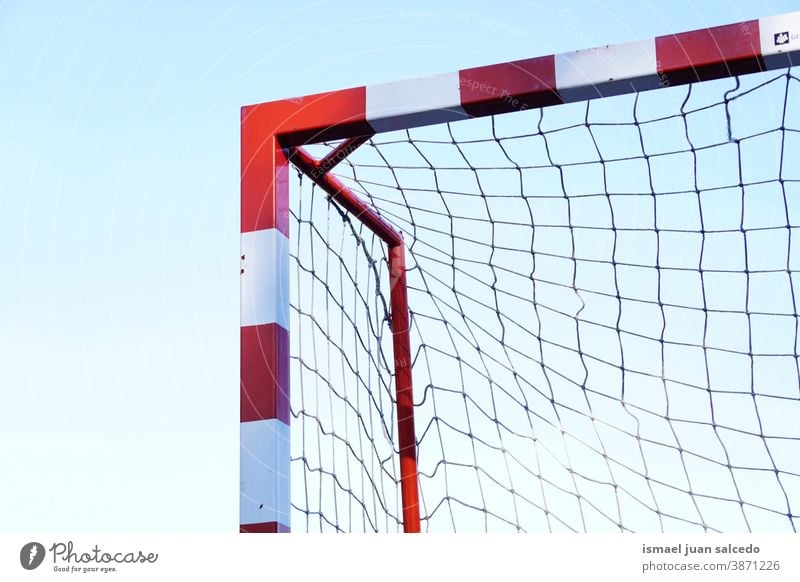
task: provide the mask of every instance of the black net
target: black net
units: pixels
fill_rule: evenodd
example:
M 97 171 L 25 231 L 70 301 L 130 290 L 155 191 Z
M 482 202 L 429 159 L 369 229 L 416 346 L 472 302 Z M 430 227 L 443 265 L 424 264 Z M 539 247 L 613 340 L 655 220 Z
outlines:
M 755 75 L 379 135 L 353 153 L 333 172 L 404 234 L 408 249 L 414 383 L 423 531 L 796 531 L 800 524 L 800 403 L 797 296 L 800 280 L 800 83 L 792 70 Z M 305 179 L 293 198 L 292 251 L 293 529 L 398 531 L 401 523 L 386 250 L 380 241 Z
M 299 184 L 291 215 L 291 373 L 292 407 L 291 432 L 292 452 L 292 528 L 301 531 L 402 531 L 394 401 L 392 334 L 389 324 L 388 274 L 382 241 L 328 200 L 322 191 Z

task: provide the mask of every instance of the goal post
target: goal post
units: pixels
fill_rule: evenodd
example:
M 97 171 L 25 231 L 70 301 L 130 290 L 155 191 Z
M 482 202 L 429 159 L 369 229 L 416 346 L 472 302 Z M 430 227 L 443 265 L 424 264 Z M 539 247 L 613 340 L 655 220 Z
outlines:
M 304 366 L 302 355 L 292 356 L 293 320 L 313 329 L 296 349 L 312 348 L 325 316 L 354 331 L 353 344 L 367 355 L 347 358 L 345 332 L 337 332 L 337 350 L 322 348 L 328 365 L 365 392 L 313 408 L 332 418 L 338 412 L 351 420 L 312 423 L 331 444 L 311 444 L 315 454 L 344 455 L 360 477 L 341 477 L 322 465 L 311 468 L 305 451 L 296 460 L 315 476 L 306 483 L 306 495 L 327 478 L 370 530 L 378 529 L 375 513 L 386 512 L 385 529 L 426 530 L 446 510 L 454 529 L 460 510 L 471 512 L 465 522 L 487 530 L 491 521 L 523 531 L 540 526 L 590 530 L 593 518 L 626 530 L 674 523 L 714 530 L 704 503 L 722 499 L 693 489 L 690 464 L 703 462 L 697 476 L 726 470 L 736 492 L 723 500 L 740 505 L 746 529 L 757 529 L 749 510 L 764 512 L 763 524 L 779 514 L 794 530 L 800 523 L 797 504 L 790 492 L 800 492 L 800 468 L 783 466 L 779 459 L 800 453 L 800 435 L 765 428 L 758 410 L 762 397 L 778 398 L 790 415 L 800 412 L 800 392 L 776 394 L 759 386 L 768 376 L 756 376 L 769 357 L 797 364 L 797 309 L 779 316 L 794 317 L 794 342 L 763 356 L 753 347 L 757 317 L 779 319 L 771 310 L 752 308 L 763 274 L 787 273 L 793 306 L 793 267 L 789 255 L 795 218 L 786 202 L 787 255 L 782 268 L 761 269 L 749 260 L 748 238 L 779 227 L 748 225 L 745 208 L 756 188 L 775 183 L 787 200 L 785 160 L 770 178 L 744 176 L 744 164 L 769 166 L 765 157 L 749 150 L 748 142 L 772 132 L 789 133 L 787 104 L 799 88 L 788 72 L 779 127 L 736 138 L 730 103 L 746 93 L 727 86 L 713 106 L 722 105 L 729 133 L 723 141 L 699 141 L 688 119 L 714 107 L 687 108 L 689 93 L 672 116 L 640 118 L 637 97 L 645 92 L 786 69 L 800 60 L 800 12 L 651 39 L 462 70 L 453 73 L 245 106 L 241 113 L 240 532 L 288 532 L 292 510 L 292 423 L 312 415 L 292 407 L 292 365 Z M 353 273 L 344 259 L 333 260 L 338 273 L 327 283 L 314 264 L 304 265 L 303 253 L 336 251 L 311 218 L 292 211 L 293 176 L 298 171 L 333 203 L 347 242 L 369 267 Z M 757 429 L 720 422 L 723 399 L 734 389 L 713 387 L 718 364 L 708 353 L 714 350 L 746 359 Z M 736 317 L 728 307 L 715 309 L 706 280 L 743 275 L 744 308 L 749 346 L 732 349 L 710 340 L 711 316 Z M 631 127 L 642 147 L 611 156 L 596 136 L 613 122 L 590 122 L 589 102 L 621 95 L 635 95 Z M 659 175 L 676 173 L 677 157 L 657 170 L 653 159 L 680 155 L 693 170 L 689 185 L 666 189 L 674 202 L 686 191 L 700 209 L 700 225 L 664 227 L 656 216 Z M 622 225 L 615 198 L 636 193 L 618 190 L 609 166 L 621 163 L 653 207 L 652 233 Z M 566 104 L 586 104 L 583 126 L 545 127 L 541 115 L 532 131 L 507 136 L 498 120 Z M 612 249 L 601 258 L 599 225 L 576 224 L 570 188 L 606 200 Z M 739 188 L 740 224 L 717 230 L 704 222 L 705 192 Z M 674 118 L 688 146 L 665 154 L 649 151 L 644 132 Z M 727 164 L 713 148 L 733 145 L 738 168 L 731 184 L 705 185 L 711 174 L 697 168 L 712 149 L 716 168 Z M 781 509 L 743 495 L 743 482 L 773 473 L 786 500 Z M 705 238 L 739 231 L 744 239 L 744 267 L 734 272 Z M 764 441 L 767 460 L 738 462 L 720 428 Z M 553 137 L 575 130 L 593 152 L 586 161 L 553 159 Z M 670 406 L 694 397 L 673 395 L 682 387 L 694 387 L 711 402 L 708 418 L 676 417 Z M 292 305 L 292 276 L 301 272 L 327 293 L 306 310 Z M 624 322 L 623 306 L 638 302 L 661 317 L 660 329 L 645 331 Z M 619 258 L 623 231 L 637 236 L 631 252 L 655 236 L 655 259 L 647 264 Z M 667 264 L 664 239 L 678 237 L 684 250 L 700 239 L 697 266 Z M 682 430 L 709 429 L 724 450 L 717 461 L 709 451 L 686 447 Z M 380 305 L 369 316 L 330 314 L 331 308 L 343 310 L 345 286 L 358 296 L 353 303 L 368 310 L 364 280 Z M 652 464 L 674 452 L 688 486 L 660 481 Z M 645 282 L 624 289 L 623 274 L 636 269 L 656 278 L 656 298 L 641 299 Z M 551 184 L 539 162 L 518 162 L 513 139 L 536 149 L 555 173 Z M 535 211 L 547 219 L 537 223 L 526 187 L 548 200 L 563 199 L 567 210 Z M 667 409 L 646 405 L 630 394 L 652 380 Z M 699 275 L 701 300 L 670 300 L 691 276 Z M 456 405 L 423 408 L 456 395 L 468 411 L 464 423 L 445 417 Z M 616 321 L 597 319 L 587 328 L 585 318 L 603 299 L 617 312 Z M 486 138 L 467 130 L 459 146 L 458 122 L 487 117 Z M 623 437 L 642 452 L 636 463 L 608 448 Z M 536 246 L 535 236 L 550 245 L 549 231 L 569 234 L 563 252 Z M 323 515 L 320 491 L 310 493 L 320 501 L 304 509 L 337 530 L 351 529 Z M 631 358 L 647 358 L 651 348 L 661 369 L 646 373 L 630 364 Z M 562 461 L 540 434 L 554 428 L 566 452 Z M 475 249 L 464 250 L 488 224 L 487 259 Z M 338 391 L 319 367 L 315 361 L 299 371 Z M 596 395 L 614 392 L 614 410 L 602 419 Z M 693 340 L 672 338 L 672 326 L 703 327 Z M 543 337 L 548 316 L 576 330 Z M 561 298 L 541 303 L 550 292 L 542 272 L 559 280 Z M 577 522 L 556 515 L 552 504 L 576 504 Z M 442 126 L 445 137 L 411 136 L 411 129 Z M 367 434 L 358 446 L 345 435 L 379 426 L 381 435 Z M 294 252 L 291 223 L 309 232 Z M 427 224 L 443 224 L 427 242 L 417 234 Z M 654 521 L 631 517 L 628 503 L 654 515 Z M 594 250 L 590 258 L 579 254 L 577 241 L 583 235 Z M 579 261 L 597 280 L 588 286 L 580 282 Z M 531 290 L 509 279 L 527 269 Z M 502 170 L 508 174 L 493 191 L 485 183 Z M 680 364 L 670 364 L 680 347 L 693 350 Z M 520 310 L 501 315 L 501 303 L 513 299 Z M 389 149 L 410 147 L 392 167 Z M 460 500 L 460 490 L 474 477 L 476 490 Z M 452 195 L 471 196 L 455 211 L 450 204 Z M 672 498 L 678 510 L 661 509 L 658 499 Z M 782 137 L 780 158 L 796 154 Z M 467 278 L 480 286 L 457 291 L 458 282 Z M 433 320 L 438 331 L 420 331 L 425 320 Z M 354 159 L 367 146 L 373 154 L 363 162 Z M 469 348 L 475 363 L 467 363 L 459 345 Z M 471 301 L 484 315 L 463 312 Z M 540 266 L 555 257 L 568 266 Z M 584 445 L 577 454 L 564 436 Z M 502 509 L 491 509 L 494 487 Z M 535 484 L 524 493 L 513 482 Z M 578 307 L 565 308 L 567 291 Z M 462 446 L 449 460 L 442 451 Z M 776 291 L 762 292 L 765 299 L 776 301 Z M 522 232 L 513 243 L 505 243 L 512 232 Z M 373 369 L 394 377 L 376 379 Z M 550 411 L 536 409 L 542 397 Z M 482 220 L 469 212 L 481 206 Z M 550 466 L 562 477 L 545 475 Z M 634 174 L 646 166 L 646 179 Z M 369 490 L 372 502 L 358 498 Z M 394 497 L 399 511 L 387 508 Z M 487 349 L 484 335 L 497 345 Z

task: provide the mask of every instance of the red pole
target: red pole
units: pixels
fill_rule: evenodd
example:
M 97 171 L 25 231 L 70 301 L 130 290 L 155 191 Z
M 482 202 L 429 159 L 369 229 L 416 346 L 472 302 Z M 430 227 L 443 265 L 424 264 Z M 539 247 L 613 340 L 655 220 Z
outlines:
M 405 533 L 420 533 L 420 521 L 419 496 L 412 382 L 412 370 L 410 336 L 410 321 L 407 296 L 407 290 L 405 256 L 405 246 L 402 242 L 389 246 L 390 290 L 391 312 L 395 366 L 395 377 L 397 408 L 398 438 L 400 461 L 401 491 L 403 507 L 403 520 Z
M 398 244 L 402 244 L 402 237 L 395 229 L 372 208 L 336 177 L 320 166 L 320 162 L 312 157 L 301 148 L 297 147 L 290 150 L 289 159 L 294 164 L 306 175 L 319 186 L 328 193 L 331 198 L 366 226 L 391 247 Z
M 410 320 L 407 295 L 405 248 L 402 235 L 356 194 L 301 148 L 297 147 L 290 151 L 290 160 L 345 209 L 387 243 L 389 254 L 391 313 L 395 367 L 396 398 L 403 521 L 405 533 L 420 533 L 419 493 L 414 416 L 410 330 Z M 363 138 L 346 141 L 347 148 L 354 148 L 364 142 Z

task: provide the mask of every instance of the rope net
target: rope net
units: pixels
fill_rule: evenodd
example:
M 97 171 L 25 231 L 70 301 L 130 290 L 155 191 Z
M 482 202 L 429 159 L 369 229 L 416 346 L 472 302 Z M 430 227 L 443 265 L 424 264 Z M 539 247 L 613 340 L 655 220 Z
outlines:
M 800 373 L 798 366 L 798 292 L 800 288 L 800 163 L 800 104 L 800 78 L 787 70 L 377 135 L 336 167 L 334 173 L 404 234 L 406 240 L 422 523 L 422 531 L 796 531 L 800 526 Z M 313 531 L 402 531 L 386 249 L 380 240 L 299 175 L 292 200 L 292 528 Z M 308 150 L 319 157 L 337 144 L 324 144 Z

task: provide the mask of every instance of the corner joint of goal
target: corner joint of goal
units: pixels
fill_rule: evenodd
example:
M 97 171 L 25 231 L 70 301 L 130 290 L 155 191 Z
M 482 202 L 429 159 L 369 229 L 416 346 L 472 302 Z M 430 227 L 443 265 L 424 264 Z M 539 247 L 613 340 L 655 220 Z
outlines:
M 327 193 L 329 197 L 387 244 L 390 287 L 391 319 L 394 359 L 400 478 L 404 532 L 409 533 L 420 533 L 420 511 L 416 437 L 414 418 L 412 359 L 410 332 L 410 313 L 408 305 L 405 246 L 402 234 L 365 201 L 357 195 L 337 177 L 330 173 L 332 167 L 369 139 L 369 135 L 346 139 L 320 160 L 314 159 L 300 146 L 285 150 L 286 158 Z
M 316 184 L 326 192 L 329 197 L 373 232 L 391 248 L 396 247 L 402 247 L 404 243 L 402 233 L 393 226 L 338 178 L 329 172 L 333 166 L 344 158 L 346 153 L 350 152 L 369 139 L 369 136 L 348 139 L 319 161 L 311 156 L 301 147 L 290 148 L 287 152 L 287 158 Z

